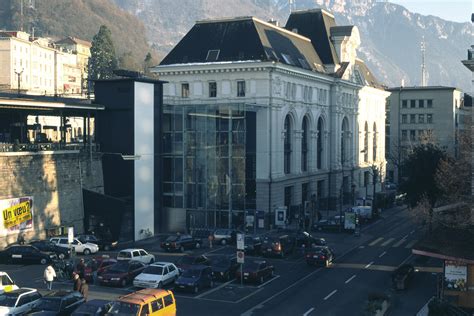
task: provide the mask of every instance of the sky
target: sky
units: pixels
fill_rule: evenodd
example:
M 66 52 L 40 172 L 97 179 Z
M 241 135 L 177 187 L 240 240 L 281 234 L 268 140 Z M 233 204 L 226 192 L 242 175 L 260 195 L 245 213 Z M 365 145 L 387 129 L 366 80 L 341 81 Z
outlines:
M 419 13 L 423 15 L 434 15 L 447 20 L 459 22 L 470 22 L 471 18 L 471 14 L 473 11 L 474 1 L 470 0 L 388 0 L 390 2 L 402 5 L 412 12 Z

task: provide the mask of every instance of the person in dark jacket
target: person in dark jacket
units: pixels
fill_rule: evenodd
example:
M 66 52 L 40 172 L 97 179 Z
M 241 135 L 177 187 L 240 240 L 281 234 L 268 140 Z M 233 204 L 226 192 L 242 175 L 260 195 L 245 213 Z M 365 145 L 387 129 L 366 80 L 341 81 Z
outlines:
M 85 271 L 86 265 L 85 267 L 85 262 L 83 258 L 82 257 L 76 267 L 76 270 L 79 275 L 79 276 L 82 280 L 84 277 Z
M 85 300 L 86 302 L 88 298 L 88 289 L 89 291 L 88 285 L 85 279 L 82 279 L 81 282 L 80 291 L 79 291 L 83 296 Z
M 81 286 L 81 281 L 79 276 L 77 273 L 73 275 L 73 291 L 77 291 L 80 292 Z

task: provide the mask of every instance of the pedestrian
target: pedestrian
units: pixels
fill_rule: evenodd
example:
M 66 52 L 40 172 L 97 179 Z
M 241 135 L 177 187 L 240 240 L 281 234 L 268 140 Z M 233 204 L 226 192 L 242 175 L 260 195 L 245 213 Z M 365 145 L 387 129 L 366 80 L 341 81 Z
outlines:
M 88 285 L 85 279 L 82 279 L 81 282 L 80 291 L 79 291 L 83 296 L 86 302 L 87 302 L 88 296 L 88 289 L 89 291 Z
M 208 237 L 209 244 L 209 248 L 212 249 L 213 247 L 213 240 L 214 238 L 212 233 L 210 233 Z
M 48 265 L 44 271 L 44 280 L 46 284 L 48 290 L 51 291 L 52 289 L 52 285 L 53 281 L 56 276 L 56 273 L 54 269 L 51 265 Z
M 79 275 L 76 273 L 74 273 L 73 276 L 73 291 L 80 291 L 81 287 L 81 281 Z
M 79 275 L 79 276 L 82 280 L 84 278 L 85 270 L 85 262 L 83 258 L 82 257 L 76 267 L 76 270 Z

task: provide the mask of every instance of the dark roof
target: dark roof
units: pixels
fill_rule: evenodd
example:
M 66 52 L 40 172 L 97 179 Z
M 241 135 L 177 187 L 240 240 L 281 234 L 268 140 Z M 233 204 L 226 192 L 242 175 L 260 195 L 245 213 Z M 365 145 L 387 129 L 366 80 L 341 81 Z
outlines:
M 8 93 L 0 93 L 0 108 L 9 108 L 21 110 L 59 110 L 63 109 L 77 112 L 95 110 L 105 110 L 104 106 L 97 104 L 91 103 L 91 101 L 86 99 L 82 99 L 58 97 L 27 95 L 20 95 Z
M 455 87 L 441 86 L 409 86 L 405 87 L 392 87 L 385 89 L 388 91 L 392 91 L 396 92 L 400 90 L 401 88 L 403 91 L 410 90 L 414 91 L 421 90 L 457 90 L 459 89 Z
M 298 11 L 292 12 L 286 24 L 285 28 L 291 31 L 297 31 L 297 33 L 307 37 L 311 40 L 314 48 L 324 64 L 338 64 L 339 60 L 334 47 L 330 39 L 330 29 L 336 26 L 334 16 L 326 11 L 321 9 L 311 9 L 313 10 Z
M 244 17 L 234 19 L 197 22 L 194 26 L 163 60 L 160 65 L 218 62 L 249 61 L 274 61 L 305 69 L 323 72 L 322 61 L 314 50 L 310 40 L 301 35 L 295 34 L 284 29 L 252 17 Z
M 58 44 L 62 44 L 64 43 L 73 44 L 78 44 L 90 47 L 92 46 L 91 42 L 70 36 L 63 39 L 59 40 L 54 43 Z
M 350 25 L 346 26 L 335 26 L 330 28 L 330 35 L 333 36 L 350 36 L 354 27 L 353 25 Z
M 355 69 L 358 70 L 362 77 L 361 79 L 365 82 L 362 82 L 363 85 L 367 85 L 375 88 L 379 88 L 383 89 L 384 88 L 378 81 L 370 70 L 367 66 L 362 60 L 356 59 L 355 64 Z

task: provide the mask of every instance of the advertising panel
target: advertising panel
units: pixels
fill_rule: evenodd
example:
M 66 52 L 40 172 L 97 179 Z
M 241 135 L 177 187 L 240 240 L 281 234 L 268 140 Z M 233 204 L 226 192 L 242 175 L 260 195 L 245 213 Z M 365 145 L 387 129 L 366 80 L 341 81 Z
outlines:
M 444 267 L 444 279 L 445 287 L 444 285 L 445 290 L 456 291 L 466 291 L 467 279 L 467 265 L 458 262 L 446 260 Z
M 0 200 L 0 209 L 2 213 L 2 223 L 0 227 L 0 235 L 4 236 L 10 234 L 17 233 L 21 230 L 28 230 L 33 228 L 33 197 L 22 197 L 18 198 L 6 199 Z

